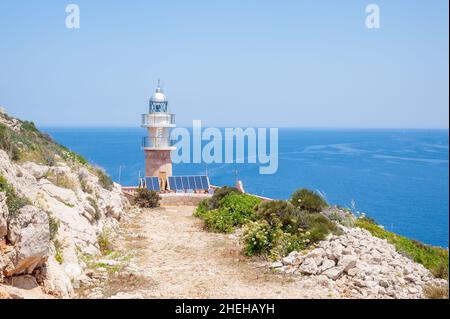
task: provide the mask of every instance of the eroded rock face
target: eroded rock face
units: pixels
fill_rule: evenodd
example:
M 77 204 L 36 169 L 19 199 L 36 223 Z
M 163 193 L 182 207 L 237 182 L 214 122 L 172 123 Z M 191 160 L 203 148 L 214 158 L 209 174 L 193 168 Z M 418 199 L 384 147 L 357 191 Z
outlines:
M 20 164 L 11 161 L 4 151 L 0 149 L 0 173 L 16 191 L 20 195 L 28 198 L 32 205 L 27 207 L 15 218 L 9 220 L 5 195 L 0 192 L 0 247 L 5 244 L 5 249 L 0 250 L 0 282 L 6 279 L 3 274 L 9 277 L 29 273 L 38 266 L 43 277 L 37 281 L 44 284 L 44 290 L 61 297 L 73 297 L 73 284 L 78 282 L 83 275 L 85 264 L 79 260 L 80 255 L 94 255 L 99 253 L 98 237 L 105 229 L 112 230 L 118 228 L 118 222 L 130 205 L 122 193 L 120 185 L 114 184 L 111 191 L 105 189 L 98 183 L 98 177 L 84 166 L 70 166 L 59 158 L 53 167 L 29 162 Z M 60 242 L 59 253 L 62 257 L 61 264 L 54 260 L 55 248 L 49 238 L 49 217 L 59 225 L 54 239 Z M 60 176 L 66 185 L 50 181 L 47 176 Z
M 342 227 L 344 235 L 340 236 L 332 236 L 327 240 L 320 242 L 318 247 L 305 255 L 293 252 L 281 262 L 272 264 L 272 268 L 289 273 L 308 275 L 316 279 L 318 284 L 334 287 L 340 291 L 345 297 L 358 298 L 423 298 L 423 287 L 430 284 L 438 286 L 447 285 L 447 281 L 434 278 L 432 274 L 423 266 L 396 252 L 395 247 L 384 240 L 372 236 L 368 231 L 358 228 L 350 228 Z
M 9 258 L 9 265 L 5 272 L 6 276 L 11 276 L 25 273 L 30 274 L 38 265 L 42 265 L 47 259 L 50 248 L 50 238 L 49 223 L 47 214 L 41 210 L 33 206 L 25 206 L 19 210 L 18 215 L 10 219 L 9 224 L 7 237 L 10 243 L 14 246 L 14 250 L 5 255 Z
M 8 209 L 6 203 L 6 196 L 4 192 L 0 192 L 0 242 L 7 234 L 7 218 L 9 214 Z

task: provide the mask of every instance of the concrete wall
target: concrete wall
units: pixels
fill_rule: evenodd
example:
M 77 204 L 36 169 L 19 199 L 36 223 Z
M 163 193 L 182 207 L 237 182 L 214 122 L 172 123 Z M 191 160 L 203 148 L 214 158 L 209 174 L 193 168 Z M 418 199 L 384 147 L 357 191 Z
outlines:
M 183 194 L 179 193 L 175 193 L 171 194 L 160 194 L 161 198 L 160 202 L 161 206 L 197 206 L 200 202 L 202 200 L 206 198 L 209 198 L 213 195 L 207 194 L 193 194 L 187 193 Z

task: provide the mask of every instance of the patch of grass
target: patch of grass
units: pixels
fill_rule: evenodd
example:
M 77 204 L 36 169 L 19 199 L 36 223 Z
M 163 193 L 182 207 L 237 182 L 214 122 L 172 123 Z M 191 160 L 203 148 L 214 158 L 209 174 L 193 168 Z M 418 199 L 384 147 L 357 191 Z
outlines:
M 10 185 L 4 177 L 0 175 L 0 192 L 5 192 L 7 197 L 6 202 L 10 216 L 16 216 L 21 208 L 27 205 L 30 205 L 31 203 L 27 198 L 19 195 L 16 191 L 12 185 Z
M 93 208 L 95 212 L 94 217 L 94 219 L 98 221 L 101 217 L 101 212 L 98 206 L 97 200 L 93 197 L 90 196 L 86 198 L 90 204 Z
M 65 261 L 64 260 L 62 252 L 62 245 L 59 240 L 55 239 L 54 238 L 53 242 L 55 249 L 55 260 L 60 264 L 61 264 Z
M 113 246 L 110 237 L 110 231 L 106 229 L 103 229 L 102 233 L 97 236 L 97 239 L 100 251 L 101 251 L 102 255 L 107 255 L 113 252 Z
M 48 217 L 49 222 L 50 238 L 51 241 L 55 240 L 59 230 L 60 222 L 58 219 L 51 216 Z
M 426 286 L 425 286 L 423 291 L 426 298 L 431 299 L 449 299 L 449 289 L 448 285 L 444 286 L 428 285 Z
M 59 174 L 49 171 L 43 176 L 46 178 L 51 182 L 57 186 L 60 187 L 73 190 L 74 191 L 76 191 L 76 186 L 75 184 L 67 175 L 63 174 Z
M 449 253 L 447 249 L 426 245 L 415 240 L 410 239 L 385 230 L 374 222 L 366 218 L 358 218 L 355 226 L 368 230 L 373 236 L 384 239 L 395 246 L 397 251 L 407 256 L 416 262 L 421 264 L 432 272 L 434 276 L 439 278 L 448 279 L 449 257 Z
M 94 172 L 98 178 L 98 181 L 101 186 L 105 189 L 111 191 L 113 187 L 113 182 L 109 175 L 107 175 L 104 169 L 98 167 L 94 167 Z

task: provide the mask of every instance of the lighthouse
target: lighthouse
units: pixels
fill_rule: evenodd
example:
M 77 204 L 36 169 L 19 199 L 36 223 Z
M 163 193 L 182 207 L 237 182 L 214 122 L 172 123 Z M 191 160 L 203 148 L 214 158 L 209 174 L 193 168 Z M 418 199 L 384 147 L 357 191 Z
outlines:
M 142 144 L 142 149 L 145 155 L 145 172 L 147 177 L 158 177 L 162 191 L 167 188 L 166 182 L 168 177 L 172 176 L 172 170 L 171 151 L 177 149 L 172 145 L 174 144 L 170 137 L 171 128 L 175 128 L 175 115 L 170 113 L 168 107 L 168 100 L 166 96 L 163 92 L 160 85 L 159 79 L 158 84 L 156 89 L 149 101 L 149 108 L 148 113 L 142 115 L 141 126 L 147 129 L 147 136 L 143 137 Z

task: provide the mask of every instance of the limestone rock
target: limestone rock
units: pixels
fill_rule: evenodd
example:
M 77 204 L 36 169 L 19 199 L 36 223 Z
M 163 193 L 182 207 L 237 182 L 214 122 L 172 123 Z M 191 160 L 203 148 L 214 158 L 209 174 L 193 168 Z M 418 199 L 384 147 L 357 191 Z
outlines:
M 313 275 L 317 273 L 318 271 L 318 267 L 316 262 L 314 258 L 306 258 L 303 262 L 299 267 L 300 272 L 301 272 L 304 274 Z
M 0 240 L 7 235 L 7 219 L 9 214 L 8 209 L 6 203 L 6 195 L 4 192 L 0 192 Z
M 18 215 L 10 220 L 8 232 L 7 236 L 9 241 L 15 246 L 15 260 L 13 260 L 13 268 L 7 271 L 5 275 L 10 276 L 25 273 L 31 273 L 35 267 L 43 263 L 48 256 L 50 245 L 50 240 L 49 223 L 47 214 L 33 206 L 25 206 L 19 210 Z

